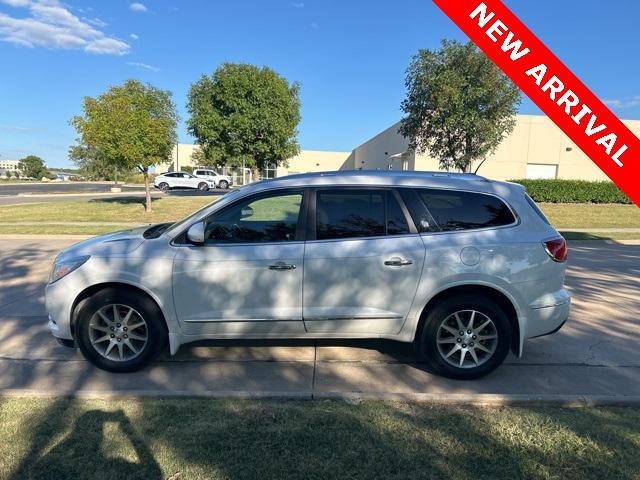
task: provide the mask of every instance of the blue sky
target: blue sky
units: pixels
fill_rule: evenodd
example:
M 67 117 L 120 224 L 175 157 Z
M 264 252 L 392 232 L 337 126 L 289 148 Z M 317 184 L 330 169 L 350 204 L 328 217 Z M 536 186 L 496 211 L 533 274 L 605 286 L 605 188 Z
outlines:
M 42 156 L 49 166 L 69 166 L 67 151 L 76 136 L 67 121 L 80 111 L 82 96 L 97 96 L 110 86 L 133 77 L 172 91 L 183 121 L 186 117 L 185 98 L 190 84 L 225 61 L 268 65 L 292 81 L 301 83 L 302 115 L 299 140 L 303 149 L 350 150 L 401 118 L 400 103 L 404 96 L 404 72 L 411 57 L 419 48 L 436 48 L 442 38 L 466 39 L 430 0 L 245 0 L 237 1 L 145 0 L 138 2 L 119 0 L 0 0 L 0 159 L 17 159 L 32 153 Z M 506 0 L 506 4 L 621 118 L 640 119 L 640 37 L 638 27 L 640 4 L 637 0 Z M 521 113 L 540 113 L 525 97 L 521 107 Z M 182 122 L 179 131 L 180 142 L 191 142 Z

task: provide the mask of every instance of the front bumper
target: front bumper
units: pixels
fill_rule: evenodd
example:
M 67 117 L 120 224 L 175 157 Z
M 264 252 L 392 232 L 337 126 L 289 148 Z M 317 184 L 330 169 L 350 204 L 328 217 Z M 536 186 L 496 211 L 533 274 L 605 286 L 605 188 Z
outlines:
M 73 305 L 73 301 L 76 297 L 72 291 L 71 282 L 66 281 L 68 277 L 65 277 L 52 284 L 47 284 L 45 291 L 45 307 L 48 314 L 48 327 L 52 335 L 58 339 L 73 340 L 71 325 L 71 313 Z

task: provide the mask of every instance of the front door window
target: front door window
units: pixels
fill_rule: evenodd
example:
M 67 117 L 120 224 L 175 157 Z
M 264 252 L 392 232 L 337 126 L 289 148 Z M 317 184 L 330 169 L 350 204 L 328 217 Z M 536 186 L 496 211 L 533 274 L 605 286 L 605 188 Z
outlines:
M 205 223 L 205 243 L 258 243 L 295 241 L 297 233 L 302 199 L 302 192 L 287 192 L 251 198 L 241 201 L 218 213 L 213 214 Z

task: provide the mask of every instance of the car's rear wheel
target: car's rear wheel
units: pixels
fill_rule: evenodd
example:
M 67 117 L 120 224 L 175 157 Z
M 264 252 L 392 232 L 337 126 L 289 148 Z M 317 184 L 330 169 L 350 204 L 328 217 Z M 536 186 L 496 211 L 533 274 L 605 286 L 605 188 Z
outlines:
M 226 189 L 229 188 L 229 183 L 225 180 L 221 180 L 218 185 L 218 187 L 222 189 Z
M 446 377 L 462 379 L 471 379 L 483 376 L 491 372 L 501 364 L 508 353 L 511 342 L 512 329 L 508 318 L 500 306 L 490 299 L 477 295 L 466 295 L 458 297 L 451 297 L 440 302 L 427 313 L 420 335 L 417 339 L 419 348 L 423 356 L 435 372 Z
M 202 191 L 208 191 L 209 189 L 209 187 L 207 183 L 205 182 L 200 182 L 198 185 L 198 189 Z
M 159 189 L 166 192 L 167 191 L 170 189 L 169 184 L 165 182 L 161 182 L 158 186 Z
M 167 334 L 161 311 L 150 298 L 125 289 L 107 288 L 98 292 L 85 301 L 78 312 L 76 334 L 78 344 L 85 358 L 98 367 L 111 372 L 131 372 L 144 367 L 160 353 L 166 343 Z

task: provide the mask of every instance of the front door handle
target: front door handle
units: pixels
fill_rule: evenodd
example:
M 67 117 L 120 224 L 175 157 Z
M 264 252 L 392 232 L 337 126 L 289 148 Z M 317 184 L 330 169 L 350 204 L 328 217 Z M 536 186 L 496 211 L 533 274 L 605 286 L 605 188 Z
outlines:
M 267 267 L 271 270 L 279 270 L 277 271 L 286 270 L 292 270 L 296 268 L 296 265 L 292 264 L 287 264 L 283 262 L 277 262 L 274 264 Z
M 410 260 L 406 260 L 399 257 L 392 257 L 384 262 L 384 265 L 389 266 L 404 266 L 411 265 L 413 262 Z

